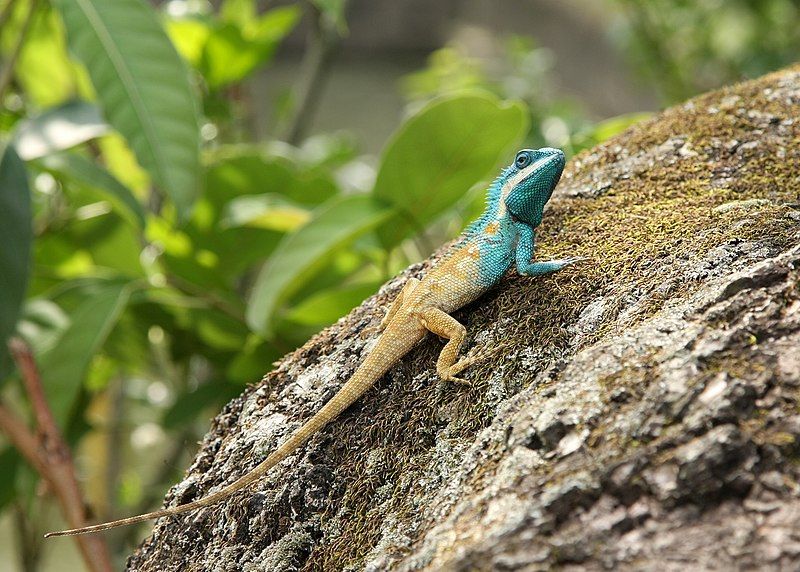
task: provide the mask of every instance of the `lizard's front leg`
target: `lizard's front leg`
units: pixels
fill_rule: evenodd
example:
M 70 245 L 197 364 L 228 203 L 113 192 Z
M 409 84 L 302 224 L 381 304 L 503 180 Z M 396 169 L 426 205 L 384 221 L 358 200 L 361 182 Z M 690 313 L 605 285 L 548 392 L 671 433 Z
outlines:
M 440 353 L 437 363 L 437 372 L 442 380 L 469 385 L 467 381 L 455 376 L 475 360 L 468 357 L 457 362 L 458 354 L 466 336 L 466 328 L 454 318 L 438 308 L 428 307 L 419 312 L 421 322 L 425 328 L 437 335 L 449 339 Z
M 525 224 L 521 224 L 518 229 L 519 233 L 519 239 L 516 251 L 516 266 L 519 273 L 526 276 L 538 276 L 554 272 L 560 270 L 569 265 L 585 259 L 582 257 L 574 257 L 556 260 L 536 262 L 530 262 L 534 252 L 534 230 L 529 226 Z
M 389 308 L 389 309 L 378 327 L 381 331 L 385 329 L 402 306 L 404 299 L 408 298 L 420 282 L 417 278 L 409 278 Z

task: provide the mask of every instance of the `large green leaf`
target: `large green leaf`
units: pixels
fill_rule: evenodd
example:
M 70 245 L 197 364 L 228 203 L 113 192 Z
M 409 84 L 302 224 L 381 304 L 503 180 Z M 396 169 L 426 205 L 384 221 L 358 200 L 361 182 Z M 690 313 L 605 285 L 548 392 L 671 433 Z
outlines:
M 56 0 L 55 4 L 60 10 L 67 30 L 69 47 L 87 68 L 106 119 L 126 138 L 142 165 L 175 204 L 182 217 L 186 216 L 199 191 L 199 126 L 198 107 L 189 81 L 187 69 L 161 27 L 152 8 L 142 0 Z
M 261 270 L 251 295 L 247 309 L 247 321 L 252 329 L 268 337 L 273 334 L 275 314 L 281 303 L 295 292 L 322 266 L 329 260 L 334 252 L 360 235 L 374 228 L 387 218 L 391 211 L 380 206 L 369 196 L 357 195 L 335 199 L 318 210 L 310 222 L 285 238 Z
M 126 283 L 113 281 L 96 285 L 86 290 L 84 300 L 69 314 L 70 324 L 63 332 L 58 342 L 39 356 L 38 360 L 49 405 L 59 425 L 63 428 L 86 377 L 88 369 L 95 355 L 102 346 L 118 319 L 126 304 L 130 294 L 130 286 Z
M 490 175 L 492 171 L 527 132 L 529 120 L 522 104 L 501 101 L 491 95 L 471 94 L 434 101 L 423 108 L 400 127 L 384 152 L 374 189 L 374 197 L 397 208 L 400 214 L 395 222 L 382 228 L 379 234 L 384 246 L 392 248 L 414 230 L 419 231 L 463 196 L 473 185 Z
M 30 195 L 25 167 L 11 145 L 0 143 L 0 246 L 0 305 L 0 378 L 5 377 L 9 364 L 6 349 L 6 340 L 14 331 L 28 284 L 32 238 L 32 229 Z
M 92 188 L 103 193 L 121 215 L 141 229 L 144 228 L 145 220 L 144 210 L 130 189 L 124 185 L 108 172 L 89 159 L 79 154 L 66 152 L 50 155 L 42 158 L 41 165 L 48 170 L 82 185 Z

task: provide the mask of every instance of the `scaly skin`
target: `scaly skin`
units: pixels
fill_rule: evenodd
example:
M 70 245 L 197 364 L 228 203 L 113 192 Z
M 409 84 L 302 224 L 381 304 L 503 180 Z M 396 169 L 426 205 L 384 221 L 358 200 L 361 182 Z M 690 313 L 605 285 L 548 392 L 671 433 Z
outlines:
M 381 325 L 384 330 L 373 348 L 353 375 L 327 404 L 254 469 L 218 491 L 193 502 L 115 521 L 82 528 L 50 533 L 46 537 L 90 533 L 161 517 L 176 515 L 212 505 L 229 497 L 257 480 L 275 465 L 285 459 L 368 390 L 430 331 L 448 340 L 437 361 L 437 373 L 443 380 L 466 383 L 456 376 L 477 358 L 469 357 L 456 361 L 467 330 L 449 314 L 476 299 L 494 285 L 515 262 L 520 274 L 534 276 L 556 271 L 577 260 L 573 258 L 543 262 L 532 262 L 535 230 L 542 220 L 543 209 L 559 179 L 564 165 L 564 155 L 560 150 L 546 148 L 539 150 L 523 150 L 518 153 L 513 164 L 504 170 L 488 190 L 486 211 L 464 234 L 454 247 L 421 281 L 411 278 L 393 303 Z

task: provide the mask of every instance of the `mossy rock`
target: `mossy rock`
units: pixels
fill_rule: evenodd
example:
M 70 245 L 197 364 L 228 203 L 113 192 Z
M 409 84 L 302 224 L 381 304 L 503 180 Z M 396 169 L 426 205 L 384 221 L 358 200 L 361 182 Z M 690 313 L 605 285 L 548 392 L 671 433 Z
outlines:
M 512 275 L 479 301 L 455 314 L 468 328 L 468 350 L 500 349 L 467 372 L 470 388 L 437 382 L 433 366 L 442 342 L 427 338 L 356 404 L 252 488 L 217 506 L 160 522 L 128 562 L 129 570 L 394 570 L 681 569 L 800 569 L 800 288 L 800 66 L 692 99 L 571 160 L 539 231 L 537 259 L 582 255 L 586 260 L 556 275 L 535 279 Z M 195 500 L 252 468 L 335 393 L 368 350 L 386 306 L 408 277 L 423 275 L 437 255 L 388 283 L 381 292 L 280 362 L 263 380 L 227 405 L 215 421 L 184 481 L 168 492 L 167 505 Z

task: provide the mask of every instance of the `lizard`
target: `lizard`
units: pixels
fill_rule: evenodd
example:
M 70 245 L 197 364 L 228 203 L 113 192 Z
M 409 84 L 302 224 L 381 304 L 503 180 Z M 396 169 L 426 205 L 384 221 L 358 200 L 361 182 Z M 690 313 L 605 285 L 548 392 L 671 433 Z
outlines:
M 565 163 L 563 151 L 552 148 L 522 149 L 516 155 L 513 163 L 504 169 L 488 188 L 485 212 L 470 225 L 437 264 L 421 279 L 409 278 L 390 306 L 379 327 L 381 332 L 373 347 L 353 374 L 326 404 L 258 465 L 235 481 L 204 497 L 187 503 L 127 518 L 81 528 L 47 533 L 45 537 L 73 535 L 96 532 L 153 519 L 172 516 L 210 506 L 228 498 L 253 483 L 273 467 L 291 455 L 309 439 L 359 398 L 430 332 L 447 340 L 436 362 L 437 375 L 444 381 L 468 383 L 458 375 L 481 356 L 475 355 L 457 358 L 467 333 L 465 327 L 449 314 L 478 298 L 500 280 L 514 263 L 520 275 L 537 276 L 557 271 L 581 259 L 576 257 L 546 261 L 533 261 L 536 229 L 542 221 L 544 206 L 550 198 L 561 176 Z

